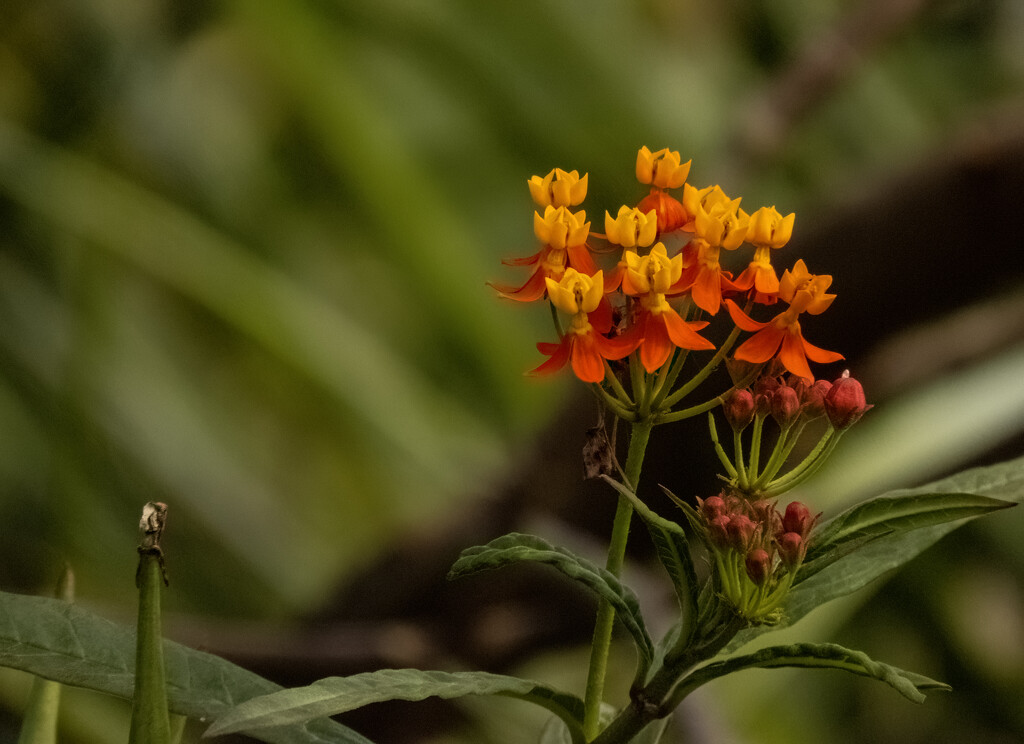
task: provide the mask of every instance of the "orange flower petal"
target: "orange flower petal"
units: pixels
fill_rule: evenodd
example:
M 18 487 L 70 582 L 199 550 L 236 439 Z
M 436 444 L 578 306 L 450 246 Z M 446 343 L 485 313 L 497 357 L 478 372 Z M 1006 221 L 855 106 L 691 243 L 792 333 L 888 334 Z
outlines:
M 811 344 L 801 337 L 804 351 L 807 357 L 816 362 L 821 363 L 829 363 L 843 360 L 844 356 L 836 352 L 826 350 Z
M 712 350 L 716 347 L 709 341 L 697 333 L 693 326 L 685 321 L 675 312 L 663 312 L 660 316 L 663 320 L 668 336 L 675 345 L 681 348 L 695 350 Z M 695 324 L 702 328 L 707 323 Z
M 698 273 L 691 290 L 691 295 L 696 305 L 712 315 L 718 314 L 722 300 L 722 284 L 720 271 L 702 268 Z
M 813 382 L 814 377 L 809 367 L 805 353 L 803 340 L 798 329 L 795 333 L 791 331 L 785 334 L 778 357 L 786 369 L 798 377 L 804 378 Z
M 603 360 L 595 346 L 593 336 L 577 336 L 571 344 L 571 358 L 572 368 L 577 377 L 584 382 L 597 383 L 602 382 L 605 376 L 605 369 Z
M 538 269 L 531 276 L 524 285 L 516 289 L 505 291 L 494 285 L 499 291 L 501 297 L 508 299 L 525 302 L 529 302 L 537 300 L 544 296 L 546 291 L 545 274 L 544 270 Z
M 781 344 L 786 332 L 771 325 L 767 325 L 736 349 L 733 356 L 736 359 L 753 363 L 764 363 L 773 357 Z
M 742 311 L 734 301 L 726 298 L 725 304 L 735 325 L 742 330 L 750 332 L 759 331 L 769 325 L 768 323 L 760 322 L 753 320 Z
M 568 260 L 568 265 L 581 273 L 592 276 L 598 271 L 598 268 L 593 260 L 588 248 L 584 245 L 568 246 L 566 249 Z
M 662 367 L 669 358 L 675 347 L 668 335 L 667 330 L 664 323 L 651 316 L 646 323 L 643 341 L 640 347 L 640 359 L 647 372 L 652 373 Z
M 530 375 L 543 376 L 552 374 L 562 369 L 569 360 L 571 341 L 570 337 L 566 336 L 559 344 L 548 343 L 542 342 L 537 344 L 538 350 L 542 353 L 550 356 L 550 358 L 534 369 L 526 373 Z

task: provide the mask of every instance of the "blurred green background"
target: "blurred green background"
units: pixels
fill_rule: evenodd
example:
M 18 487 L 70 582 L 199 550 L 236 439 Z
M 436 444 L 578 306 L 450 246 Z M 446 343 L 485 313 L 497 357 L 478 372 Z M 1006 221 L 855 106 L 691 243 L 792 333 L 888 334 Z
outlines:
M 0 589 L 45 592 L 66 560 L 77 572 L 79 602 L 113 618 L 132 618 L 136 519 L 145 500 L 169 503 L 170 634 L 291 684 L 386 664 L 487 665 L 555 678 L 586 642 L 593 607 L 573 590 L 528 573 L 456 590 L 440 584 L 453 551 L 506 529 L 534 529 L 599 554 L 611 494 L 578 480 L 581 434 L 596 418 L 585 392 L 566 379 L 536 383 L 521 374 L 541 361 L 532 344 L 551 334 L 545 310 L 498 301 L 484 281 L 524 279 L 498 262 L 535 252 L 526 179 L 556 166 L 590 173 L 590 219 L 643 195 L 631 172 L 638 146 L 670 147 L 695 160 L 690 179 L 799 216 L 785 265 L 804 255 L 814 273 L 834 273 L 835 309 L 806 325 L 814 343 L 844 352 L 876 406 L 805 498 L 823 509 L 1024 451 L 1024 265 L 1019 254 L 1024 155 L 1024 6 L 1015 0 L 797 0 L 701 2 L 393 0 L 359 3 L 301 0 L 5 0 L 0 15 Z M 872 593 L 809 618 L 800 636 L 858 644 L 882 660 L 952 682 L 957 691 L 918 708 L 867 682 L 821 673 L 754 672 L 711 685 L 683 708 L 679 742 L 1014 742 L 1024 740 L 1024 518 L 1012 512 L 963 529 Z M 540 723 L 515 703 L 471 701 L 463 706 L 373 708 L 351 724 L 382 742 L 535 742 Z M 689 495 L 715 488 L 700 426 L 659 429 L 647 479 Z M 72 694 L 62 740 L 100 743 L 128 724 L 119 705 Z M 0 674 L 5 742 L 14 740 L 25 680 Z M 665 598 L 638 529 L 636 579 L 655 604 Z

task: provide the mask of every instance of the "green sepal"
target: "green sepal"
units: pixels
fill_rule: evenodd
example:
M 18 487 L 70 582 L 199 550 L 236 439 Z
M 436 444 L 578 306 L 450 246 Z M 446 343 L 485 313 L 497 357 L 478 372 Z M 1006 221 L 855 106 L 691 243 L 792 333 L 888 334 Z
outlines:
M 47 679 L 132 700 L 134 682 L 135 632 L 61 600 L 0 592 L 0 666 L 22 670 Z M 165 640 L 163 646 L 170 712 L 200 720 L 211 720 L 239 702 L 282 689 L 279 685 L 213 655 L 193 650 Z M 369 740 L 350 729 L 329 719 L 282 729 L 262 729 L 247 735 L 270 744 L 373 744 Z
M 567 727 L 572 744 L 583 744 L 585 740 L 582 733 L 583 701 L 577 697 L 529 680 L 483 672 L 446 672 L 409 669 L 388 669 L 375 672 L 322 679 L 308 686 L 284 690 L 244 702 L 219 717 L 204 735 L 212 736 L 276 726 L 287 726 L 348 711 L 373 703 L 391 700 L 419 701 L 431 697 L 447 699 L 471 695 L 500 695 L 527 701 L 541 706 L 556 714 Z
M 577 581 L 613 607 L 617 618 L 633 639 L 638 653 L 637 679 L 645 676 L 653 660 L 654 648 L 643 619 L 635 593 L 610 572 L 564 548 L 554 546 L 539 537 L 518 533 L 511 533 L 482 546 L 476 546 L 465 550 L 449 572 L 448 578 L 452 579 L 521 562 L 536 562 L 551 566 L 569 578 Z
M 835 644 L 822 644 L 802 643 L 792 645 L 768 647 L 748 655 L 736 656 L 702 666 L 682 680 L 673 692 L 671 698 L 672 706 L 678 705 L 689 693 L 711 680 L 746 669 L 791 667 L 819 669 L 836 669 L 882 681 L 913 702 L 922 703 L 925 699 L 924 690 L 951 690 L 948 685 L 915 673 L 905 671 L 893 666 L 875 661 L 862 652 L 845 648 Z

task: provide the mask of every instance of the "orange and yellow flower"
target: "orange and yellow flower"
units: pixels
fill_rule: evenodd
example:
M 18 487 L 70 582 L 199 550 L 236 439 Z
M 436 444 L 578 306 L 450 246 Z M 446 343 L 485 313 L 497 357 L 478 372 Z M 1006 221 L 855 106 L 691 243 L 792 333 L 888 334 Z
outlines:
M 807 361 L 826 363 L 842 360 L 843 355 L 817 347 L 804 340 L 798 316 L 805 311 L 815 316 L 825 311 L 833 302 L 835 295 L 826 293 L 833 279 L 828 275 L 813 275 L 808 272 L 803 260 L 799 260 L 791 271 L 787 270 L 780 281 L 778 297 L 790 304 L 787 309 L 768 322 L 756 322 L 748 316 L 731 300 L 725 300 L 734 323 L 740 328 L 755 333 L 734 351 L 735 359 L 752 363 L 764 363 L 776 356 L 787 370 L 798 377 L 813 381 L 814 377 Z
M 568 266 L 589 276 L 594 274 L 597 270 L 586 243 L 591 228 L 584 211 L 574 212 L 563 206 L 556 207 L 548 205 L 543 216 L 534 212 L 534 229 L 536 237 L 545 244 L 539 252 L 526 258 L 507 260 L 503 263 L 512 266 L 535 266 L 534 271 L 526 282 L 520 287 L 492 284 L 503 297 L 524 302 L 534 301 L 543 297 L 546 290 L 546 279 L 560 280 Z
M 643 213 L 640 209 L 621 206 L 615 219 L 606 211 L 605 230 L 606 238 L 611 243 L 627 249 L 644 248 L 650 246 L 656 238 L 658 226 L 657 214 L 653 209 Z M 617 264 L 605 278 L 605 293 L 614 292 L 620 285 L 626 270 L 625 258 L 620 258 Z
M 666 189 L 679 188 L 684 184 L 688 176 L 692 160 L 682 164 L 679 152 L 663 149 L 653 152 L 645 146 L 638 151 L 636 163 L 636 176 L 640 182 L 651 186 L 650 192 L 636 207 L 645 214 L 652 210 L 657 214 L 658 234 L 664 234 L 679 229 L 692 218 L 677 199 L 666 193 Z
M 749 216 L 739 207 L 740 199 L 729 199 L 717 185 L 698 190 L 688 184 L 684 188 L 684 207 L 695 216 L 691 224 L 695 237 L 685 246 L 682 254 L 684 270 L 679 280 L 678 291 L 689 289 L 696 305 L 712 315 L 717 314 L 721 306 L 723 290 L 733 291 L 738 288 L 731 280 L 731 274 L 723 269 L 720 262 L 721 249 L 732 250 L 741 245 L 748 230 Z
M 622 283 L 623 292 L 638 299 L 634 312 L 633 324 L 623 337 L 636 340 L 640 345 L 640 360 L 648 372 L 654 372 L 667 362 L 675 348 L 695 350 L 710 350 L 716 347 L 696 332 L 706 326 L 707 322 L 687 322 L 672 308 L 665 296 L 678 281 L 682 271 L 682 258 L 679 254 L 669 259 L 664 243 L 655 244 L 648 255 L 640 256 L 632 251 L 625 251 L 626 270 Z
M 770 260 L 770 251 L 782 247 L 788 243 L 791 237 L 796 214 L 792 213 L 784 217 L 773 207 L 761 207 L 750 216 L 748 229 L 745 240 L 755 246 L 754 257 L 746 269 L 734 280 L 734 284 L 742 291 L 754 290 L 754 300 L 763 304 L 774 304 L 779 290 L 779 280 Z
M 601 271 L 590 277 L 569 267 L 559 282 L 547 278 L 545 282 L 549 299 L 557 309 L 572 316 L 570 325 L 559 343 L 539 343 L 536 348 L 550 358 L 529 373 L 536 375 L 552 374 L 570 363 L 575 375 L 584 382 L 599 383 L 603 381 L 606 373 L 604 360 L 617 360 L 629 355 L 636 349 L 637 341 L 623 337 L 605 337 L 612 325 L 610 305 L 604 294 L 604 280 Z

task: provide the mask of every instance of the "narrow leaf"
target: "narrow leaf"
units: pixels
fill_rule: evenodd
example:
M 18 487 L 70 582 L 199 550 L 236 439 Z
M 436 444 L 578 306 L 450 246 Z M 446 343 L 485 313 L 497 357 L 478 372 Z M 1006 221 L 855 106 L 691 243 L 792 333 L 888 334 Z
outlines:
M 1012 503 L 982 495 L 966 493 L 923 493 L 912 491 L 890 493 L 856 505 L 823 524 L 814 533 L 807 560 L 813 560 L 848 541 L 881 536 L 981 515 L 988 512 L 1012 506 Z
M 484 546 L 476 546 L 465 550 L 453 566 L 447 578 L 452 579 L 525 561 L 546 564 L 579 583 L 610 603 L 615 610 L 616 616 L 633 638 L 638 651 L 638 678 L 646 673 L 653 659 L 653 644 L 646 629 L 635 594 L 608 571 L 564 548 L 554 546 L 539 537 L 517 533 L 512 533 L 495 540 Z
M 130 700 L 133 693 L 135 665 L 135 632 L 61 600 L 0 592 L 0 665 L 29 672 L 44 678 L 113 695 Z M 217 657 L 165 641 L 163 645 L 169 705 L 171 712 L 199 720 L 210 720 L 242 701 L 283 689 L 278 685 Z M 369 740 L 348 728 L 327 719 L 284 729 L 263 729 L 248 735 L 270 744 L 372 744 Z
M 924 702 L 925 696 L 922 691 L 935 689 L 950 690 L 949 686 L 915 673 L 911 673 L 871 659 L 862 652 L 848 649 L 835 644 L 813 644 L 805 643 L 764 648 L 752 654 L 734 657 L 705 665 L 686 677 L 673 694 L 672 701 L 675 706 L 687 695 L 698 687 L 721 676 L 746 669 L 792 667 L 842 670 L 882 681 L 913 702 Z
M 698 605 L 699 587 L 687 536 L 680 525 L 662 517 L 652 510 L 628 487 L 604 475 L 604 480 L 632 503 L 635 512 L 644 520 L 656 549 L 660 561 L 670 577 L 680 608 L 682 617 L 686 620 L 690 628 L 694 627 L 694 620 Z
M 264 727 L 292 725 L 320 717 L 338 714 L 373 703 L 391 700 L 419 701 L 431 697 L 447 699 L 471 695 L 501 695 L 528 701 L 542 706 L 559 716 L 566 725 L 574 744 L 582 742 L 583 702 L 578 698 L 529 680 L 481 672 L 456 672 L 424 671 L 413 669 L 387 669 L 345 677 L 325 678 L 305 687 L 284 690 L 244 702 L 218 718 L 205 734 L 211 736 L 257 729 Z

